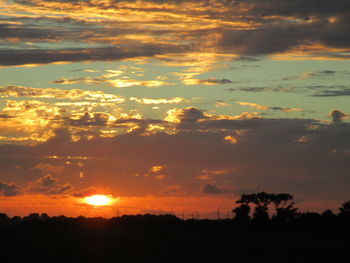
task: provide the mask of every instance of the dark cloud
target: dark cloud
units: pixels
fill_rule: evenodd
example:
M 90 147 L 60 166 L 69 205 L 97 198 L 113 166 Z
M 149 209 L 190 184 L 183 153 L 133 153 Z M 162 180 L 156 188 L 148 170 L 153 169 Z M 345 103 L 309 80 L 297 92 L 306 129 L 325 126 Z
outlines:
M 99 6 L 105 8 L 111 8 L 116 7 L 120 3 L 124 4 L 125 3 L 136 3 L 140 1 L 136 0 L 113 0 L 106 2 L 98 2 L 91 0 L 43 0 L 39 1 L 25 0 L 15 0 L 15 2 L 20 4 L 33 6 L 35 5 L 39 5 L 46 2 L 65 3 L 71 3 L 71 4 L 79 6 L 79 5 L 84 4 L 90 6 Z M 209 4 L 211 0 L 202 0 L 198 1 L 194 0 L 145 0 L 144 2 L 163 4 L 168 3 L 174 4 L 189 3 L 193 2 L 196 3 L 200 2 Z M 220 2 L 224 3 L 228 1 L 223 0 L 219 0 L 216 2 Z M 231 0 L 228 2 L 232 2 Z M 144 7 L 139 7 L 142 8 Z
M 311 95 L 311 96 L 316 97 L 329 97 L 346 96 L 350 96 L 350 87 L 342 86 L 308 86 L 305 88 L 313 90 L 320 90 Z
M 332 110 L 329 114 L 329 116 L 333 119 L 331 120 L 335 123 L 338 123 L 342 121 L 344 119 L 349 117 L 350 115 L 348 114 L 346 114 L 338 110 Z
M 235 58 L 235 61 L 241 61 L 250 62 L 254 62 L 259 61 L 259 58 L 255 57 L 245 56 L 239 56 L 241 57 Z M 257 65 L 242 65 L 242 67 L 260 67 Z
M 280 111 L 288 113 L 291 112 L 305 112 L 304 110 L 297 108 L 293 108 L 283 107 L 275 106 L 273 107 L 269 107 L 270 110 L 276 111 Z M 314 111 L 307 111 L 310 112 L 314 113 Z
M 336 76 L 339 73 L 345 73 L 331 70 L 323 70 L 321 71 L 313 71 L 305 72 L 298 76 L 292 76 L 284 77 L 282 80 L 284 81 L 301 79 L 314 78 L 325 79 L 327 78 Z
M 344 199 L 350 183 L 348 175 L 350 146 L 349 141 L 350 127 L 345 121 L 340 125 L 325 124 L 314 120 L 292 119 L 242 118 L 231 119 L 221 116 L 209 115 L 195 108 L 181 110 L 179 116 L 186 120 L 186 127 L 181 123 L 168 123 L 171 133 L 162 132 L 154 133 L 133 132 L 105 138 L 97 136 L 89 139 L 72 140 L 68 129 L 56 131 L 56 135 L 44 143 L 32 146 L 16 145 L 0 145 L 0 161 L 4 167 L 18 165 L 23 166 L 30 161 L 36 163 L 43 162 L 44 156 L 58 156 L 59 159 L 72 161 L 76 157 L 84 156 L 84 186 L 108 185 L 117 195 L 141 195 L 157 193 L 167 185 L 180 185 L 185 193 L 195 193 L 202 183 L 197 177 L 204 169 L 212 171 L 235 167 L 230 172 L 210 175 L 216 186 L 225 185 L 225 189 L 258 188 L 273 191 L 284 191 L 303 196 L 316 196 L 322 199 L 325 191 L 335 199 Z M 47 194 L 64 192 L 72 187 L 64 187 L 52 177 L 45 177 L 40 179 L 31 187 L 32 191 Z M 159 180 L 147 175 L 151 167 L 161 164 L 167 167 L 167 178 Z M 79 186 L 81 178 L 67 167 L 63 176 L 70 184 Z M 19 172 L 14 167 L 12 172 L 8 169 L 10 175 Z M 225 140 L 229 135 L 236 140 Z M 10 159 L 4 156 L 15 156 Z M 23 179 L 28 176 L 23 173 Z
M 311 16 L 323 16 L 336 15 L 347 14 L 347 12 L 350 8 L 350 3 L 346 0 L 297 0 L 291 1 L 269 0 L 237 0 L 236 3 L 240 4 L 249 8 L 249 13 L 254 15 L 261 16 L 281 15 L 284 16 L 296 16 L 305 19 Z
M 350 87 L 345 86 L 331 85 L 310 85 L 300 86 L 279 85 L 275 86 L 258 86 L 230 88 L 226 89 L 227 91 L 232 92 L 240 91 L 249 92 L 280 92 L 309 93 L 308 97 L 309 96 L 314 97 L 329 97 L 346 96 L 350 96 Z M 283 80 L 297 79 L 297 77 L 288 77 Z
M 112 124 L 114 128 L 115 127 L 124 128 L 133 127 L 133 129 L 132 133 L 136 133 L 141 134 L 145 132 L 147 128 L 151 125 L 158 124 L 160 124 L 164 126 L 168 126 L 166 125 L 168 124 L 161 120 L 151 119 L 144 119 L 126 118 L 122 118 L 117 120 Z
M 283 52 L 294 49 L 298 49 L 307 51 L 312 51 L 312 45 L 316 43 L 321 44 L 327 47 L 346 48 L 350 48 L 350 37 L 346 32 L 349 27 L 350 21 L 348 13 L 350 6 L 349 1 L 343 0 L 329 1 L 331 0 L 318 1 L 314 0 L 286 1 L 275 0 L 271 1 L 259 0 L 249 0 L 247 1 L 235 1 L 243 8 L 247 8 L 245 15 L 254 15 L 249 17 L 250 21 L 258 21 L 262 24 L 253 29 L 243 30 L 222 30 L 223 37 L 220 44 L 223 48 L 242 55 L 255 56 Z M 349 54 L 342 54 L 326 50 L 315 52 L 315 56 L 332 56 L 340 58 L 349 58 Z M 267 16 L 282 16 L 279 18 L 270 18 Z M 310 18 L 314 20 L 310 23 L 306 23 Z M 287 19 L 280 19 L 285 15 Z M 291 18 L 287 18 L 294 15 L 295 19 Z M 274 20 L 279 23 L 270 23 Z
M 208 78 L 210 79 L 203 80 L 199 80 L 199 83 L 211 85 L 218 84 L 227 84 L 234 83 L 231 80 L 227 79 L 222 79 Z
M 330 70 L 322 70 L 324 71 L 319 71 L 318 74 L 323 75 L 332 75 L 336 74 L 336 71 Z
M 309 24 L 297 23 L 293 24 L 284 23 L 276 25 L 268 25 L 249 30 L 233 31 L 235 30 L 227 30 L 223 31 L 223 37 L 220 44 L 225 50 L 244 55 L 254 56 L 265 55 L 275 53 L 280 53 L 303 46 L 312 48 L 313 43 L 320 43 L 326 46 L 342 48 L 350 48 L 350 37 L 347 36 L 346 29 L 349 25 L 349 23 L 345 24 L 341 23 L 335 25 L 322 21 Z M 328 52 L 326 50 L 315 53 L 315 55 L 322 56 L 332 56 L 342 58 L 349 58 L 349 54 L 340 54 Z
M 0 118 L 6 119 L 11 118 L 15 118 L 15 116 L 13 116 L 6 114 L 0 114 Z
M 4 183 L 0 183 L 0 193 L 5 196 L 14 196 L 18 195 L 22 193 L 22 189 L 14 183 L 8 184 Z
M 211 184 L 205 184 L 202 189 L 202 193 L 207 194 L 222 194 L 231 192 L 231 191 L 225 188 L 219 188 L 218 186 Z
M 72 138 L 71 134 L 68 129 L 64 128 L 59 128 L 54 130 L 54 136 L 50 138 L 47 142 L 48 145 L 55 145 L 63 143 L 70 142 Z
M 93 113 L 85 112 L 79 119 L 75 119 L 67 118 L 66 120 L 69 125 L 78 126 L 107 126 L 108 122 L 110 118 L 110 115 L 106 113 L 96 112 L 98 113 Z
M 209 31 L 222 35 L 218 40 L 218 46 L 223 50 L 240 55 L 237 59 L 247 61 L 255 61 L 257 56 L 283 52 L 297 48 L 312 52 L 316 55 L 349 59 L 350 55 L 345 52 L 337 52 L 330 50 L 321 50 L 315 53 L 312 46 L 317 43 L 327 47 L 350 48 L 350 38 L 348 32 L 350 21 L 348 12 L 349 4 L 347 0 L 307 0 L 285 1 L 276 0 L 216 1 L 221 12 L 213 12 L 207 9 L 186 10 L 175 4 L 191 3 L 200 6 L 206 6 L 211 1 L 145 1 L 157 4 L 171 3 L 175 6 L 158 6 L 127 5 L 138 1 L 68 1 L 64 0 L 46 1 L 17 0 L 16 3 L 29 6 L 45 6 L 49 13 L 50 8 L 46 3 L 67 3 L 59 8 L 70 10 L 81 10 L 87 7 L 102 11 L 108 9 L 123 9 L 138 10 L 142 12 L 162 12 L 191 15 L 226 22 L 253 22 L 251 28 L 224 27 L 218 24 L 217 28 L 208 30 L 200 27 L 186 30 L 176 30 L 177 26 L 170 26 L 162 30 L 157 30 L 138 26 L 145 21 L 127 21 L 123 22 L 109 21 L 81 21 L 70 18 L 45 18 L 49 25 L 43 24 L 40 19 L 18 18 L 12 18 L 8 21 L 24 21 L 24 25 L 15 25 L 1 24 L 2 34 L 3 39 L 20 39 L 24 42 L 29 41 L 39 42 L 44 41 L 49 42 L 54 41 L 58 42 L 71 41 L 91 44 L 95 46 L 99 44 L 114 46 L 114 48 L 98 47 L 92 48 L 94 56 L 87 50 L 66 49 L 64 54 L 58 50 L 17 50 L 10 53 L 12 60 L 0 53 L 0 61 L 4 61 L 1 65 L 41 64 L 59 61 L 114 60 L 159 54 L 166 52 L 190 51 L 202 47 L 202 39 L 207 37 Z M 142 41 L 134 40 L 121 47 L 110 40 L 118 36 L 129 35 L 130 33 L 142 36 L 147 33 L 148 37 L 154 39 L 152 48 L 143 47 Z M 178 44 L 174 51 L 174 41 L 169 41 L 165 45 L 158 41 L 159 36 L 176 37 L 177 43 L 192 43 L 186 47 Z M 160 21 L 147 21 L 151 23 L 176 24 L 177 20 L 165 19 Z M 18 55 L 27 60 L 31 57 L 37 57 L 36 62 L 18 62 Z M 59 24 L 66 24 L 63 29 Z M 134 22 L 137 26 L 130 26 Z M 48 51 L 52 56 L 47 55 Z M 133 50 L 129 50 L 132 45 Z
M 55 41 L 61 40 L 63 36 L 60 33 L 56 32 L 52 32 L 52 29 L 39 28 L 35 27 L 23 26 L 18 26 L 20 25 L 15 26 L 7 24 L 1 24 L 0 22 L 0 39 L 4 39 L 5 40 L 11 38 L 21 39 L 23 41 L 47 41 L 51 39 L 53 41 L 57 40 Z
M 50 175 L 46 175 L 38 179 L 34 182 L 29 184 L 28 191 L 32 193 L 36 193 L 52 195 L 57 195 L 62 194 L 68 191 L 73 189 L 72 185 L 70 184 L 63 184 L 59 183 L 59 180 Z
M 32 49 L 40 49 L 42 43 L 44 42 L 58 46 L 62 44 L 66 47 L 65 41 L 79 42 L 94 48 L 104 48 L 114 46 L 108 39 L 112 37 L 118 37 L 132 33 L 141 35 L 146 34 L 155 36 L 167 33 L 176 32 L 176 30 L 168 29 L 163 31 L 151 30 L 145 30 L 135 27 L 130 28 L 130 24 L 143 22 L 141 21 L 112 21 L 104 20 L 96 21 L 85 19 L 74 18 L 67 16 L 57 17 L 46 15 L 32 17 L 23 15 L 24 16 L 10 17 L 6 18 L 0 22 L 0 39 L 2 39 L 5 46 L 9 46 L 11 50 L 23 48 Z M 73 47 L 75 45 L 68 45 Z M 137 45 L 137 41 L 134 43 Z
M 223 37 L 220 44 L 224 48 L 235 53 L 251 56 L 255 56 L 268 54 L 280 52 L 284 52 L 292 47 L 302 44 L 305 39 L 298 37 L 298 32 L 302 30 L 302 29 L 295 25 L 288 25 L 278 26 L 277 25 L 263 28 L 259 28 L 251 30 L 245 30 L 239 31 L 227 30 L 223 32 Z
M 298 16 L 304 18 L 313 15 L 322 15 L 339 14 L 348 13 L 346 12 L 350 7 L 348 1 L 344 0 L 296 0 L 292 2 L 288 1 L 270 0 L 217 0 L 216 3 L 220 3 L 235 8 L 242 6 L 249 9 L 249 13 L 258 16 L 285 15 L 283 16 Z M 15 0 L 16 3 L 30 6 L 39 5 L 46 3 L 70 3 L 79 6 L 83 4 L 89 6 L 98 6 L 106 8 L 111 8 L 115 7 L 120 3 L 135 3 L 139 1 L 135 0 L 114 0 L 106 2 L 98 2 L 91 0 L 43 0 L 39 1 L 25 0 Z M 166 3 L 176 4 L 189 3 L 195 3 L 208 4 L 212 2 L 208 0 L 145 0 L 144 2 L 163 4 Z
M 129 123 L 141 125 L 158 124 L 164 124 L 164 121 L 157 119 L 145 119 L 127 118 L 123 118 L 119 119 L 114 122 L 115 126 L 121 125 L 124 124 L 131 124 Z
M 101 83 L 104 81 L 98 81 L 94 79 L 79 77 L 81 78 L 76 78 L 68 79 L 64 78 L 57 80 L 53 81 L 53 83 L 58 84 L 74 84 L 79 82 L 83 82 L 87 80 L 88 79 L 92 81 L 94 83 Z
M 286 92 L 291 90 L 293 88 L 283 85 L 280 85 L 276 86 L 258 86 L 244 87 L 230 88 L 225 90 L 232 92 L 236 91 L 253 92 Z
M 143 45 L 145 46 L 133 47 L 133 49 L 109 48 L 87 48 L 65 49 L 56 50 L 42 49 L 10 50 L 0 50 L 0 65 L 5 66 L 10 66 L 32 64 L 44 64 L 58 62 L 71 62 L 94 61 L 100 61 L 98 60 L 107 61 L 120 60 L 139 57 L 151 57 L 159 54 L 177 52 L 181 51 L 182 47 L 169 46 L 159 45 L 155 46 L 149 45 Z
M 209 118 L 205 115 L 204 111 L 193 107 L 190 107 L 182 109 L 177 109 L 172 112 L 171 115 L 173 117 L 180 122 L 181 125 L 186 125 L 186 123 L 191 123 L 196 122 L 201 119 L 204 119 Z

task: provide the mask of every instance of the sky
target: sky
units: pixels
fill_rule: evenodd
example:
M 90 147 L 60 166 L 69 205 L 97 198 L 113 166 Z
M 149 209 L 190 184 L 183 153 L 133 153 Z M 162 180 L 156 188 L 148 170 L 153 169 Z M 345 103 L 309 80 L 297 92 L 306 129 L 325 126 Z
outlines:
M 240 194 L 260 191 L 292 193 L 300 210 L 321 211 L 331 207 L 334 211 L 350 198 L 350 34 L 350 2 L 345 0 L 40 0 L 0 0 L 0 210 L 12 216 L 38 212 L 54 215 L 111 217 L 122 214 L 149 213 L 171 213 L 186 217 L 203 217 L 228 216 Z M 108 206 L 96 207 L 83 203 L 84 197 L 95 194 L 109 195 L 113 200 Z

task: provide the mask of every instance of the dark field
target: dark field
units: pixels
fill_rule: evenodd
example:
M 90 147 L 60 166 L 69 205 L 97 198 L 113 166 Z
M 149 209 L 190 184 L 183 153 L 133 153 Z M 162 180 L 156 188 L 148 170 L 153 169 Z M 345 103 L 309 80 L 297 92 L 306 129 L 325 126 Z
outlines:
M 350 256 L 350 227 L 321 226 L 317 225 L 303 226 L 238 226 L 227 220 L 216 221 L 194 220 L 169 223 L 118 223 L 96 219 L 88 222 L 76 224 L 50 224 L 37 222 L 12 226 L 4 226 L 0 228 L 1 252 L 1 262 L 127 262 L 157 260 L 167 261 L 194 262 L 220 261 L 237 262 L 320 262 L 333 260 L 335 262 L 349 262 Z

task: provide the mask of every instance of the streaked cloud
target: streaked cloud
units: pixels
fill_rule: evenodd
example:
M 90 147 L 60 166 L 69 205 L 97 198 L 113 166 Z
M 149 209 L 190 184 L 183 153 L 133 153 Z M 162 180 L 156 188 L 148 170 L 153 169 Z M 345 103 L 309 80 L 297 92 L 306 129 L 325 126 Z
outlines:
M 245 1 L 216 1 L 208 8 L 207 1 L 144 1 L 140 2 L 128 1 L 97 2 L 93 1 L 4 1 L 3 9 L 7 15 L 1 25 L 3 33 L 2 38 L 8 43 L 31 43 L 35 48 L 23 48 L 19 44 L 17 48 L 1 50 L 0 59 L 2 66 L 28 65 L 38 65 L 47 63 L 89 61 L 107 61 L 158 56 L 179 53 L 184 51 L 201 53 L 208 52 L 225 52 L 239 56 L 251 56 L 270 55 L 276 59 L 349 59 L 350 49 L 347 33 L 348 22 L 346 11 L 349 5 L 342 0 L 336 0 L 331 3 L 327 0 L 318 1 L 311 9 L 310 1 L 300 0 L 295 3 L 271 4 L 255 0 Z M 209 80 L 201 80 L 206 85 L 230 83 L 225 80 Z M 61 48 L 45 48 L 42 42 L 47 42 L 50 47 L 61 46 Z M 76 47 L 71 42 L 80 43 L 83 47 Z M 62 48 L 69 42 L 71 48 Z M 62 23 L 67 26 L 63 28 L 59 27 Z M 325 12 L 326 6 L 332 6 Z
M 316 91 L 310 96 L 317 97 L 333 97 L 350 96 L 350 87 L 344 86 L 325 86 L 319 85 L 321 86 L 309 86 L 306 88 Z
M 19 86 L 11 85 L 5 86 L 0 86 L 0 97 L 5 98 L 26 98 L 49 99 L 57 99 L 61 100 L 64 99 L 75 100 L 79 100 L 84 99 L 90 101 L 98 101 L 105 102 L 107 101 L 115 103 L 119 103 L 125 100 L 121 97 L 116 95 L 105 93 L 102 91 L 92 91 L 76 89 L 67 90 L 51 88 L 36 88 Z
M 278 107 L 272 107 L 264 105 L 260 105 L 255 103 L 245 102 L 235 102 L 238 104 L 242 106 L 246 106 L 250 107 L 254 109 L 261 110 L 272 110 L 286 112 L 299 112 L 304 110 L 296 108 Z
M 56 166 L 51 164 L 45 163 L 40 163 L 31 169 L 37 169 L 43 172 L 50 173 L 60 173 L 64 170 L 64 166 Z
M 206 85 L 211 85 L 224 84 L 228 84 L 232 83 L 232 81 L 227 79 L 220 79 L 210 78 L 205 80 L 199 79 L 191 78 L 191 74 L 182 74 L 186 77 L 181 78 L 183 79 L 183 83 L 187 85 L 201 85 L 199 84 Z M 193 73 L 192 75 L 198 75 Z
M 165 195 L 169 195 L 177 193 L 181 191 L 182 189 L 183 188 L 179 185 L 169 185 L 165 187 L 161 192 L 161 193 Z
M 135 101 L 139 103 L 146 104 L 174 104 L 185 103 L 189 101 L 185 99 L 180 97 L 176 97 L 168 99 L 156 99 L 144 98 L 140 98 L 130 97 L 131 102 L 132 101 Z

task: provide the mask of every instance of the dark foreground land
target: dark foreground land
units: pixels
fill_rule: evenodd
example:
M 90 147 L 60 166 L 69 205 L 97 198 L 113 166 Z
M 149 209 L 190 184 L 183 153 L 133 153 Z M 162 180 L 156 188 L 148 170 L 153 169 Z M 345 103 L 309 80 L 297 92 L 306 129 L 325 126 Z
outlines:
M 112 219 L 108 220 L 99 218 L 91 219 L 82 218 L 78 219 L 60 218 L 45 220 L 29 220 L 25 222 L 4 224 L 0 226 L 1 254 L 0 262 L 137 262 L 155 261 L 170 262 L 300 262 L 350 262 L 350 225 L 326 222 L 318 222 L 311 220 L 294 224 L 238 224 L 231 220 L 181 220 L 172 216 L 147 218 L 143 216 L 120 219 Z

